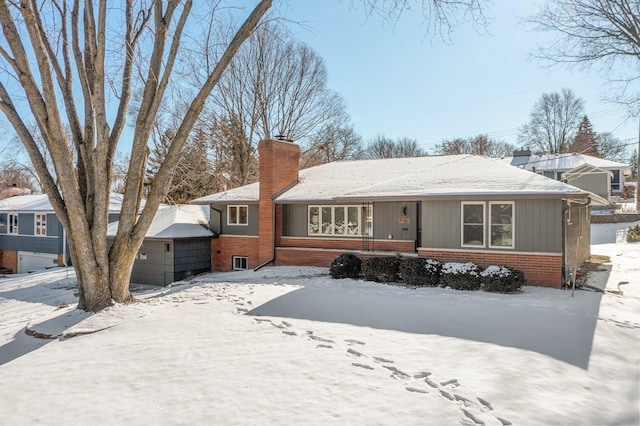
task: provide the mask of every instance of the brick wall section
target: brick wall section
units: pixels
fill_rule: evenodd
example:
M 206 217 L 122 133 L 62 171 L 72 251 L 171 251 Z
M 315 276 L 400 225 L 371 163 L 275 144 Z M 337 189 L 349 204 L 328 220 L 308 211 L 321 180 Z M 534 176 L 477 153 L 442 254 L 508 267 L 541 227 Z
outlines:
M 420 257 L 426 257 L 438 260 L 442 262 L 473 262 L 482 267 L 486 267 L 492 265 L 502 265 L 511 267 L 523 271 L 528 284 L 534 285 L 554 287 L 559 288 L 562 284 L 562 258 L 561 254 L 554 255 L 523 253 L 496 253 L 472 251 L 457 251 L 435 250 L 418 249 Z
M 2 250 L 0 258 L 0 267 L 10 269 L 13 273 L 17 273 L 18 269 L 18 252 L 14 250 Z
M 254 268 L 260 264 L 259 259 L 259 251 L 258 238 L 256 237 L 222 235 L 218 238 L 212 239 L 212 252 L 211 256 L 212 270 L 217 271 L 230 271 L 233 269 L 232 256 L 246 256 L 248 260 L 248 268 Z
M 298 145 L 290 142 L 277 140 L 263 140 L 258 144 L 259 160 L 259 180 L 260 184 L 259 213 L 259 263 L 265 262 L 273 258 L 274 248 L 274 236 L 277 229 L 274 229 L 276 210 L 272 201 L 274 196 L 296 183 L 298 179 L 299 160 L 301 151 Z
M 278 247 L 316 248 L 325 249 L 350 250 L 357 251 L 362 250 L 363 244 L 361 238 L 325 238 L 321 237 L 317 238 L 280 237 Z M 415 251 L 415 242 L 412 240 L 397 240 L 377 239 L 370 242 L 370 245 L 377 251 L 384 251 L 409 253 Z
M 466 252 L 450 251 L 419 250 L 419 256 L 435 259 L 443 262 L 473 262 L 482 267 L 493 265 L 504 265 L 523 271 L 528 284 L 560 288 L 562 281 L 562 255 L 513 254 L 493 253 L 470 251 Z M 336 256 L 346 252 L 353 252 L 360 257 L 382 256 L 382 253 L 365 253 L 349 250 L 282 247 L 276 249 L 276 265 L 296 265 L 328 267 Z M 389 256 L 395 255 L 388 251 Z

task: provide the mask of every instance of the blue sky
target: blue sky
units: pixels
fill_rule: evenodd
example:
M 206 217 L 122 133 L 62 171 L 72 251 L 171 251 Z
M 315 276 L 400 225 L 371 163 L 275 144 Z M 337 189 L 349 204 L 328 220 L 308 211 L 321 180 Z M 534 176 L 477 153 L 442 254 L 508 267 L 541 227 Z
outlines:
M 547 68 L 529 56 L 531 51 L 550 37 L 527 29 L 519 20 L 536 9 L 528 3 L 512 1 L 497 2 L 485 12 L 491 20 L 488 29 L 489 35 L 481 35 L 467 23 L 456 28 L 449 45 L 436 38 L 432 38 L 422 24 L 420 12 L 406 13 L 394 27 L 374 16 L 367 19 L 362 9 L 354 9 L 350 1 L 289 1 L 278 9 L 278 13 L 301 24 L 289 24 L 298 39 L 308 44 L 325 59 L 329 75 L 329 87 L 343 97 L 356 130 L 367 140 L 380 133 L 392 137 L 411 137 L 432 154 L 434 145 L 445 139 L 476 136 L 481 133 L 517 145 L 517 128 L 527 122 L 534 104 L 542 94 L 568 88 L 585 101 L 585 110 L 597 132 L 611 132 L 621 139 L 638 140 L 638 118 L 629 118 L 624 106 L 603 101 L 604 94 L 613 89 L 596 70 L 570 70 L 557 66 Z

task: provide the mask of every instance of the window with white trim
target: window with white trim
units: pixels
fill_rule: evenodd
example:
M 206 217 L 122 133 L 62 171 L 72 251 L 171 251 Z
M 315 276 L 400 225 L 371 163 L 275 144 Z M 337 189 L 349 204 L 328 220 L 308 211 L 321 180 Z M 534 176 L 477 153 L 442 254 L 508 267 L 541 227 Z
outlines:
M 228 205 L 227 208 L 227 225 L 248 225 L 248 205 Z
M 514 248 L 514 202 L 489 202 L 490 236 L 489 247 L 504 248 Z
M 372 229 L 372 215 L 371 208 L 367 206 L 349 205 L 341 205 L 337 206 L 308 206 L 308 235 L 339 236 L 354 236 L 371 235 Z
M 11 234 L 18 234 L 18 214 L 15 214 L 11 213 L 9 214 L 8 215 L 8 233 Z
M 35 214 L 35 235 L 42 236 L 46 236 L 46 231 L 47 215 L 45 214 Z
M 484 233 L 485 215 L 485 202 L 462 202 L 462 246 L 471 247 L 484 247 L 485 243 Z
M 232 264 L 233 270 L 247 270 L 248 268 L 248 258 L 244 256 L 233 256 L 232 259 Z

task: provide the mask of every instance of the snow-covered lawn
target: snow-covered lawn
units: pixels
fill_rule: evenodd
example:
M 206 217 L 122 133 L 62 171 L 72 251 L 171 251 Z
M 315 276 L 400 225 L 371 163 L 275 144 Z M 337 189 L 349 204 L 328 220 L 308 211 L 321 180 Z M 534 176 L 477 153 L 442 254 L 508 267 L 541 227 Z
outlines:
M 609 425 L 637 425 L 640 421 L 640 244 L 610 243 L 593 245 L 591 253 L 611 256 L 611 270 L 590 272 L 590 280 L 605 282 L 608 290 L 617 290 L 619 281 L 624 295 L 579 290 L 574 292 L 527 286 L 519 295 L 504 295 L 433 288 L 411 289 L 352 280 L 332 280 L 323 268 L 277 267 L 245 272 L 207 274 L 169 288 L 135 293 L 144 303 L 114 306 L 94 316 L 74 310 L 74 273 L 61 269 L 0 280 L 0 424 L 402 424 Z M 26 327 L 40 333 L 60 336 L 54 339 L 39 339 L 25 334 Z M 594 225 L 593 238 L 612 234 L 606 225 Z

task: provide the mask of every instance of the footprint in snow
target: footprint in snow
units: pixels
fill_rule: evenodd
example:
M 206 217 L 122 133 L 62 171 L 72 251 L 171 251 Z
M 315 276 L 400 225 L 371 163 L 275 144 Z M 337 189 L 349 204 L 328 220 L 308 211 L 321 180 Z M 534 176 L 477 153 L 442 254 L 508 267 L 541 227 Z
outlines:
M 407 379 L 411 376 L 407 374 L 392 366 L 383 365 L 383 368 L 390 370 L 392 372 L 391 377 L 396 378 Z
M 311 339 L 318 341 L 329 343 L 335 343 L 332 340 L 323 338 L 312 334 L 308 334 L 308 337 Z
M 376 362 L 383 363 L 394 363 L 394 361 L 380 357 L 373 357 L 373 358 Z
M 428 391 L 424 389 L 422 389 L 411 387 L 405 387 L 406 390 L 410 392 L 420 393 L 424 394 L 428 393 Z
M 346 339 L 345 342 L 346 342 L 350 345 L 364 345 L 367 343 L 353 339 Z
M 374 370 L 374 368 L 368 365 L 359 363 L 352 363 L 353 366 L 366 369 L 369 370 Z
M 347 353 L 351 355 L 353 355 L 357 357 L 361 357 L 365 356 L 365 355 L 361 353 L 350 348 L 348 350 L 347 348 Z

